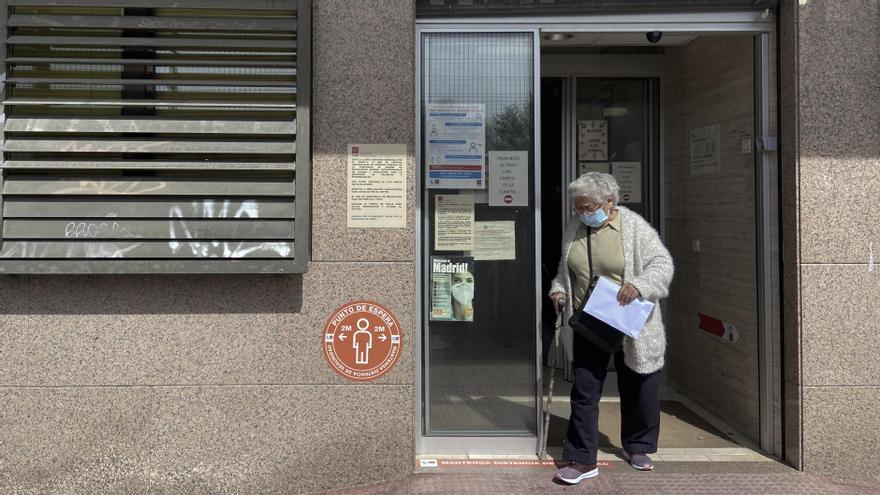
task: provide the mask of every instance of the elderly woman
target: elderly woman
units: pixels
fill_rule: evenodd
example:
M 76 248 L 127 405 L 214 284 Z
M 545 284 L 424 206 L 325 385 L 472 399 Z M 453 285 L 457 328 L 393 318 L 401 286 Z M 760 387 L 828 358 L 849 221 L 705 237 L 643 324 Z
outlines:
M 568 185 L 568 192 L 577 214 L 569 223 L 562 240 L 562 253 L 557 274 L 552 283 L 550 294 L 556 308 L 562 308 L 566 322 L 585 297 L 592 275 L 601 275 L 621 285 L 617 298 L 620 305 L 627 305 L 637 297 L 656 302 L 667 296 L 674 269 L 670 254 L 651 225 L 637 213 L 617 204 L 619 189 L 613 175 L 589 171 Z M 620 399 L 623 457 L 637 470 L 650 470 L 654 467 L 648 454 L 656 452 L 660 420 L 658 390 L 659 373 L 664 364 L 665 336 L 660 307 L 656 304 L 638 339 L 625 337 L 622 348 L 614 354 Z M 598 408 L 610 354 L 566 327 L 563 339 L 567 355 L 572 359 L 573 383 L 571 394 L 571 414 L 564 446 L 564 456 L 568 464 L 557 472 L 557 478 L 571 485 L 597 475 L 598 425 Z M 588 242 L 591 248 L 593 273 L 589 273 Z

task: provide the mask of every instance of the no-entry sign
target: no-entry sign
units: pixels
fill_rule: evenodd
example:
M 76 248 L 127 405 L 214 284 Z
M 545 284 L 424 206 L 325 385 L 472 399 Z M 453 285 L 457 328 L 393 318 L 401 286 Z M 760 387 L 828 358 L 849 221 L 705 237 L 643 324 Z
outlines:
M 377 379 L 393 368 L 400 355 L 401 332 L 400 325 L 396 317 L 382 305 L 371 301 L 352 301 L 338 308 L 332 313 L 325 324 L 323 336 L 323 349 L 324 357 L 336 373 L 348 379 L 356 381 L 369 381 Z

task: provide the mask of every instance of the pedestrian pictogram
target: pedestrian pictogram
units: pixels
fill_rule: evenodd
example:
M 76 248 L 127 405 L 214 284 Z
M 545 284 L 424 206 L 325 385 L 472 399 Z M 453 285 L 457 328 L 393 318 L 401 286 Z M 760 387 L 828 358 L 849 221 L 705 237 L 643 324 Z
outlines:
M 337 373 L 346 378 L 357 381 L 368 381 L 376 379 L 391 369 L 399 357 L 401 338 L 401 329 L 398 321 L 392 313 L 380 304 L 369 301 L 353 301 L 336 309 L 327 321 L 324 329 L 323 352 L 326 360 Z

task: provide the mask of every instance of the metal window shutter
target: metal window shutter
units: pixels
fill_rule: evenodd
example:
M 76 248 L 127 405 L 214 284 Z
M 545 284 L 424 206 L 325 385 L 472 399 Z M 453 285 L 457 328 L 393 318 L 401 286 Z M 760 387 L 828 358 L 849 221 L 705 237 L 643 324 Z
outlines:
M 305 271 L 309 242 L 309 133 L 310 1 L 291 0 L 8 0 L 3 11 L 5 72 L 0 247 L 0 273 L 282 273 Z

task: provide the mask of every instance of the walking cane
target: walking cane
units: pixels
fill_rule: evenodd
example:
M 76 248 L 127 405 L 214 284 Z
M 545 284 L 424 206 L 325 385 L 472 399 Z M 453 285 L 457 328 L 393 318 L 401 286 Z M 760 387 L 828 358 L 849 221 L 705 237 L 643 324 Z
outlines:
M 547 448 L 550 417 L 550 406 L 552 402 L 553 390 L 554 386 L 555 368 L 558 362 L 558 358 L 560 331 L 562 324 L 562 313 L 561 309 L 565 304 L 565 299 L 559 301 L 559 305 L 557 305 L 557 310 L 555 323 L 554 346 L 553 363 L 550 367 L 550 377 L 546 404 L 544 410 L 543 443 L 539 456 L 540 460 L 548 460 Z M 550 360 L 548 358 L 548 366 Z

